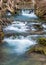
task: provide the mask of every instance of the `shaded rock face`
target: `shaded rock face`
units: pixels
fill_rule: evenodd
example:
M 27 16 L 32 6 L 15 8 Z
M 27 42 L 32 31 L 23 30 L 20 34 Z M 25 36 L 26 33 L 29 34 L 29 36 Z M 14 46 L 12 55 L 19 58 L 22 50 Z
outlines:
M 46 19 L 46 0 L 35 0 L 34 6 L 35 10 L 35 14 L 38 16 Z
M 1 24 L 0 27 L 0 42 L 1 44 L 4 37 L 4 33 L 3 32 Z
M 15 12 L 17 12 L 16 9 L 21 9 L 23 7 L 23 8 L 26 8 L 27 7 L 28 8 L 30 6 L 31 9 L 31 6 L 32 6 L 32 0 L 0 0 L 0 10 L 2 10 L 4 12 L 4 11 L 7 11 L 7 10 L 10 11 L 11 13 L 15 14 Z M 22 4 L 24 4 L 22 5 Z M 22 5 L 22 6 L 21 5 Z M 24 5 L 24 6 L 23 6 Z

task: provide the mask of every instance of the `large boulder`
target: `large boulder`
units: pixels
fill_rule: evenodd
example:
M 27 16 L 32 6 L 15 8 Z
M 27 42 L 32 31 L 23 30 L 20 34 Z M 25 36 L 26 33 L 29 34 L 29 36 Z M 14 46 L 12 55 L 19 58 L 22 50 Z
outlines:
M 42 18 L 45 18 L 46 20 L 46 0 L 35 0 L 34 6 L 35 12 L 36 15 Z

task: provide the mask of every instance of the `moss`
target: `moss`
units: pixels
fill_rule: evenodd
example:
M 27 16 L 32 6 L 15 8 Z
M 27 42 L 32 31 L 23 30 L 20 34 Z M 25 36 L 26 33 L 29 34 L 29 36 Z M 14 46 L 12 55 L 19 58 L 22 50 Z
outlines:
M 37 52 L 38 52 L 42 53 L 46 55 L 46 38 L 40 38 L 36 41 L 38 42 L 38 46 L 37 44 L 34 50 Z
M 45 54 L 46 56 L 46 38 L 40 38 L 36 41 L 39 43 L 35 46 L 33 51 L 38 52 L 42 54 Z
M 33 52 L 36 53 L 38 53 L 46 55 L 46 38 L 39 38 L 37 41 L 38 45 L 37 43 L 35 46 L 30 47 L 29 51 L 27 53 L 29 54 Z
M 34 51 L 38 53 L 45 54 L 46 56 L 46 46 L 41 46 L 39 45 L 35 47 L 34 50 Z
M 38 40 L 38 44 L 46 46 L 46 38 L 39 38 Z

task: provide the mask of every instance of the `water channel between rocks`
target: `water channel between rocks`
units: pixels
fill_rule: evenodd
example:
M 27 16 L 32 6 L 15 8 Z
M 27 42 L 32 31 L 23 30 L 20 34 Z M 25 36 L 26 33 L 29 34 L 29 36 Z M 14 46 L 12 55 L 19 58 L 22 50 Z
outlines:
M 39 38 L 39 37 L 46 37 L 46 23 L 44 21 L 41 20 L 34 14 L 34 12 L 31 12 L 31 10 L 30 11 L 29 10 L 22 10 L 21 14 L 18 15 L 16 15 L 13 17 L 14 18 L 14 20 L 11 25 L 9 25 L 3 29 L 3 30 L 6 36 L 5 36 L 3 41 L 4 41 L 3 45 L 0 46 L 0 65 L 42 65 L 43 64 L 43 65 L 46 65 L 46 59 L 45 58 L 46 58 L 46 56 L 43 55 L 40 55 L 40 54 L 31 54 L 30 56 L 28 56 L 25 54 L 28 51 L 31 46 L 34 46 L 35 44 L 37 44 L 36 40 L 37 41 L 37 38 Z M 11 17 L 12 18 L 11 14 L 10 13 L 8 13 L 7 17 Z M 41 62 L 39 59 L 43 59 Z M 44 62 L 42 62 L 43 60 Z M 45 59 L 45 62 L 44 59 Z M 43 22 L 44 22 L 44 23 Z

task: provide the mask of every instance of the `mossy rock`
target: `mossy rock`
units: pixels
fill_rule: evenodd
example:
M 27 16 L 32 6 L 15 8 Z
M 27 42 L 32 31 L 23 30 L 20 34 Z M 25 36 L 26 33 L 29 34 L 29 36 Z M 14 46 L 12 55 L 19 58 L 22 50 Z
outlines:
M 38 42 L 38 44 L 46 46 L 46 38 L 39 38 L 37 42 Z
M 46 46 L 42 46 L 37 44 L 38 45 L 36 45 L 28 50 L 27 54 L 31 54 L 32 52 L 35 53 L 42 54 L 46 55 Z
M 34 51 L 38 53 L 45 54 L 46 56 L 46 46 L 35 45 L 37 46 L 35 48 L 34 46 Z
M 37 52 L 42 53 L 40 54 L 45 54 L 46 56 L 46 38 L 38 38 L 37 42 L 38 44 L 34 47 L 34 51 Z
M 29 54 L 33 52 L 42 54 L 46 55 L 46 38 L 39 38 L 37 41 L 38 45 L 37 43 L 36 45 L 31 47 L 27 53 L 29 53 Z

